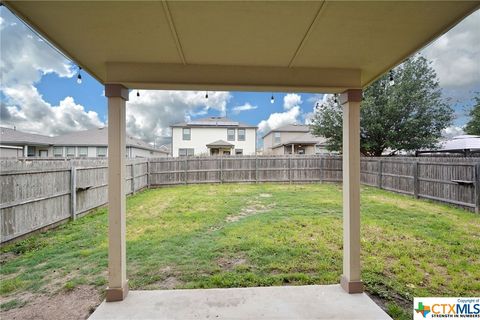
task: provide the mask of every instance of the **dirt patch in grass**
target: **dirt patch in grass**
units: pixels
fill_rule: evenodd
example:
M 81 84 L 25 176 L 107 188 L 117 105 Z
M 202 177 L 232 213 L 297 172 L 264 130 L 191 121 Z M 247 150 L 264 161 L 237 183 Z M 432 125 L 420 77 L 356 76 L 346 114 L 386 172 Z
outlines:
M 54 295 L 44 295 L 24 294 L 19 300 L 27 302 L 24 306 L 8 310 L 0 313 L 2 319 L 35 319 L 40 320 L 61 319 L 68 320 L 87 319 L 90 315 L 100 303 L 102 298 L 99 292 L 93 286 L 81 285 L 70 291 L 64 292 Z
M 229 216 L 224 220 L 229 223 L 238 221 L 246 217 L 262 213 L 269 211 L 275 207 L 275 204 L 265 204 L 260 201 L 259 202 L 258 198 L 247 203 L 247 207 L 242 208 L 242 210 L 236 215 Z M 262 194 L 259 196 L 265 198 L 267 194 Z
M 231 258 L 223 257 L 217 260 L 217 262 L 218 266 L 223 270 L 228 271 L 232 270 L 236 267 L 240 265 L 244 265 L 247 263 L 247 259 L 246 259 L 242 257 Z

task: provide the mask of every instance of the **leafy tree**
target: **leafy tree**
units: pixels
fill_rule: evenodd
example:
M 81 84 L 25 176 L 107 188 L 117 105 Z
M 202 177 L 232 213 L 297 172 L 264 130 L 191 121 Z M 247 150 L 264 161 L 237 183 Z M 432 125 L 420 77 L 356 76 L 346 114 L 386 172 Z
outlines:
M 422 56 L 418 55 L 407 60 L 392 72 L 395 84 L 390 86 L 389 74 L 384 75 L 365 89 L 361 109 L 361 153 L 368 156 L 381 156 L 387 149 L 390 155 L 394 155 L 401 150 L 410 151 L 426 148 L 434 148 L 441 135 L 442 130 L 451 124 L 453 117 L 453 111 L 443 99 L 436 74 L 429 62 Z M 341 151 L 342 143 L 342 107 L 331 98 L 318 108 L 314 116 L 311 127 L 313 134 L 327 138 L 327 149 L 334 151 Z
M 480 93 L 477 93 L 477 94 L 474 98 L 475 103 L 472 109 L 470 110 L 469 115 L 471 118 L 467 124 L 465 128 L 465 132 L 468 134 L 473 135 L 480 135 Z

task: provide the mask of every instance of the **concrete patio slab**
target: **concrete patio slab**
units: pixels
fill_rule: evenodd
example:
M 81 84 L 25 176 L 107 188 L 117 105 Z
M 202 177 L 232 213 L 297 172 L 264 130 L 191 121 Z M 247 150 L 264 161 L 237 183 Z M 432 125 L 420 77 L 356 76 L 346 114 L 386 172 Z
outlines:
M 349 294 L 342 290 L 339 285 L 326 285 L 324 286 L 296 286 L 214 289 L 172 290 L 131 291 L 125 300 L 120 302 L 103 302 L 91 316 L 90 320 L 111 319 L 121 320 L 126 319 L 279 319 L 340 319 L 344 320 L 357 319 L 392 319 L 364 293 L 358 294 Z

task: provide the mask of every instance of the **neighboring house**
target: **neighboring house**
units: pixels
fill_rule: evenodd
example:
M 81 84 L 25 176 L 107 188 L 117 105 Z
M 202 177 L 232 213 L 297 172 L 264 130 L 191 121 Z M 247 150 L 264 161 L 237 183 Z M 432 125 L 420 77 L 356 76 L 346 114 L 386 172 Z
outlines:
M 65 157 L 69 158 L 78 157 L 106 157 L 108 151 L 107 147 L 108 143 L 108 132 L 107 128 L 98 128 L 52 137 L 27 133 L 12 129 L 0 127 L 0 152 L 0 157 Z M 168 156 L 168 152 L 164 150 L 155 149 L 145 142 L 127 135 L 126 140 L 126 157 L 131 158 L 162 157 Z M 16 149 L 18 153 L 11 152 L 12 148 Z M 18 152 L 20 147 L 24 152 Z
M 238 122 L 222 117 L 210 117 L 186 122 L 178 123 L 171 126 L 172 132 L 172 143 L 171 148 L 173 157 L 184 156 L 211 155 L 255 155 L 256 151 L 256 137 L 257 127 L 243 123 Z
M 291 124 L 293 125 L 288 125 L 272 130 L 263 136 L 263 153 L 266 154 L 282 155 L 287 154 L 318 154 L 327 152 L 324 145 L 326 140 L 321 137 L 317 137 L 311 134 L 309 126 L 307 125 Z
M 41 135 L 28 133 L 8 128 L 0 127 L 0 157 L 4 158 L 21 157 L 48 157 L 51 153 L 52 137 Z
M 480 136 L 472 135 L 459 135 L 461 136 L 456 136 L 448 140 L 440 142 L 438 145 L 438 149 L 434 150 L 424 150 L 416 151 L 416 155 L 420 154 L 439 153 L 454 153 L 463 154 L 464 156 L 468 156 L 474 154 L 480 154 Z

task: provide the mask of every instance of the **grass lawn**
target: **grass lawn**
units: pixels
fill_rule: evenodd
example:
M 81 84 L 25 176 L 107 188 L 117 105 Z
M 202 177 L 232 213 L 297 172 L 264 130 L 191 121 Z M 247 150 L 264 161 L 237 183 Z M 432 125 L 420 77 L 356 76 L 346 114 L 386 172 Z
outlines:
M 194 185 L 148 190 L 128 198 L 127 221 L 127 258 L 128 276 L 131 289 L 239 287 L 254 286 L 321 284 L 339 283 L 342 265 L 342 224 L 341 187 L 335 184 L 289 185 L 266 184 L 252 185 L 225 184 L 221 185 Z M 480 289 L 480 215 L 451 207 L 367 187 L 362 187 L 362 246 L 363 278 L 368 292 L 384 305 L 390 315 L 396 319 L 410 319 L 413 296 L 479 296 Z M 78 305 L 78 317 L 87 315 L 103 297 L 106 280 L 107 258 L 107 209 L 100 209 L 94 213 L 55 229 L 2 248 L 0 299 L 3 315 L 18 315 L 40 306 L 67 300 L 69 309 L 88 295 L 88 303 Z M 52 305 L 50 313 L 62 312 L 58 306 Z

